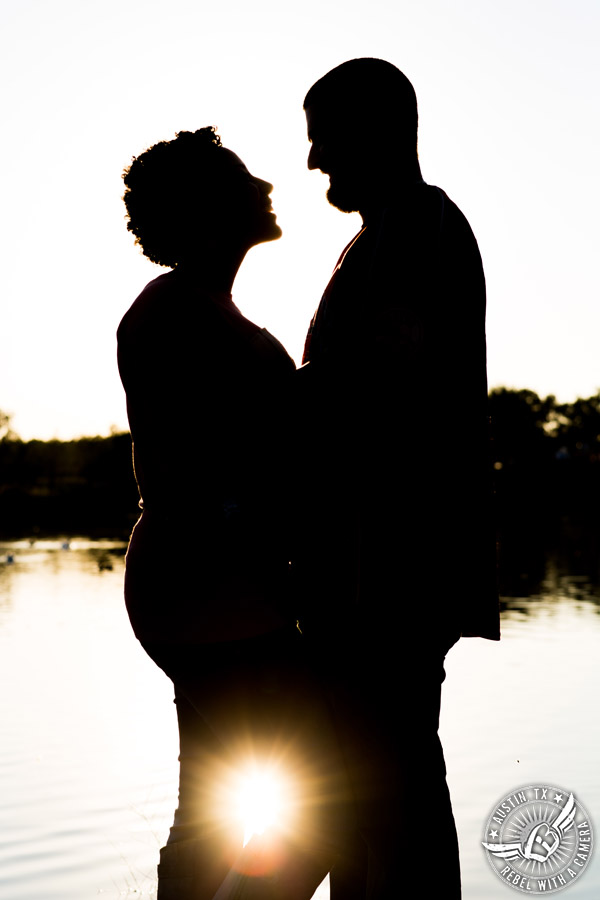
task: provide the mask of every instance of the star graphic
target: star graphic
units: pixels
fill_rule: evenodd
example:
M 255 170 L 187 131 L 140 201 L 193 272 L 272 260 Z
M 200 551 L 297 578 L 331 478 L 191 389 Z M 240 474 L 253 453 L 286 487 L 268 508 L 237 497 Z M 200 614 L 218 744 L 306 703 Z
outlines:
M 563 796 L 564 795 L 556 793 L 558 794 L 555 794 L 555 802 L 557 803 L 561 803 L 563 799 Z
M 490 833 L 490 835 L 493 839 L 494 838 L 498 837 L 498 833 L 496 830 L 492 830 Z

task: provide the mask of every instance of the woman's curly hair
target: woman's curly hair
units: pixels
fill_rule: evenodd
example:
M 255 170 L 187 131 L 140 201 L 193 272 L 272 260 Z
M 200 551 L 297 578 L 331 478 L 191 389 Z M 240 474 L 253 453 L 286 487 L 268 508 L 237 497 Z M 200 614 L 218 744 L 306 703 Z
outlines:
M 122 175 L 126 188 L 123 198 L 127 211 L 127 228 L 133 234 L 144 255 L 160 266 L 175 267 L 198 237 L 198 222 L 204 222 L 215 208 L 215 201 L 219 180 L 221 139 L 212 125 L 193 132 L 185 131 L 178 132 L 175 139 L 160 142 L 152 146 L 135 158 Z

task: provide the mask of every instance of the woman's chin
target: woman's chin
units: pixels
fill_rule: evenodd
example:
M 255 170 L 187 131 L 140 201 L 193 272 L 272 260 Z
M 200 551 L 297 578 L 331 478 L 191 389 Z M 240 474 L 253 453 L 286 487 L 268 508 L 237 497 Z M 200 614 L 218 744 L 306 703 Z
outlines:
M 282 235 L 282 229 L 277 223 L 274 215 L 272 215 L 272 219 L 265 223 L 265 227 L 261 231 L 256 242 L 260 243 L 273 241 L 279 239 Z

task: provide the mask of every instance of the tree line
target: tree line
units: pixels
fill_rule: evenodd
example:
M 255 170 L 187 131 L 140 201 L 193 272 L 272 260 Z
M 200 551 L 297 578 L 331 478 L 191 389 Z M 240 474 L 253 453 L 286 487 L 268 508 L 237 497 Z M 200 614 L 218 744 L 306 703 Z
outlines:
M 525 522 L 543 518 L 551 528 L 566 518 L 595 527 L 595 507 L 600 487 L 600 394 L 560 405 L 552 395 L 542 399 L 534 391 L 499 388 L 490 392 L 491 453 L 498 510 L 501 524 L 514 524 L 513 520 L 519 517 Z
M 133 475 L 130 433 L 118 433 L 105 437 L 85 437 L 71 441 L 39 440 L 23 441 L 6 429 L 0 441 L 0 538 L 7 539 L 68 534 L 78 534 L 96 537 L 127 538 L 139 513 L 137 488 Z
M 499 388 L 490 391 L 490 453 L 494 476 L 497 513 L 500 533 L 510 541 L 527 538 L 550 540 L 564 530 L 565 521 L 573 529 L 598 531 L 596 511 L 600 495 L 600 394 L 561 405 L 553 396 L 541 398 L 532 390 Z M 125 431 L 105 437 L 88 437 L 67 441 L 21 440 L 10 428 L 10 416 L 0 412 L 0 538 L 75 533 L 126 538 L 139 514 L 137 489 L 132 471 L 130 435 Z M 444 440 L 460 441 L 460 434 L 440 435 L 440 460 L 444 455 Z

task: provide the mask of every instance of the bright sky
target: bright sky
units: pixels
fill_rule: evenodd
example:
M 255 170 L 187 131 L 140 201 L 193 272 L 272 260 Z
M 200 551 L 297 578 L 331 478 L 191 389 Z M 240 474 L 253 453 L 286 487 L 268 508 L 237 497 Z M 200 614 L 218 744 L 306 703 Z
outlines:
M 600 386 L 599 174 L 600 5 L 594 0 L 291 0 L 169 0 L 3 0 L 0 62 L 3 136 L 1 173 L 3 273 L 0 409 L 14 414 L 13 426 L 23 438 L 107 433 L 111 425 L 126 428 L 125 403 L 116 368 L 114 333 L 121 317 L 146 283 L 164 270 L 142 258 L 124 224 L 121 173 L 132 157 L 159 139 L 171 139 L 177 130 L 217 125 L 224 144 L 236 152 L 254 173 L 274 183 L 273 204 L 285 234 L 280 241 L 251 250 L 234 286 L 234 298 L 245 314 L 274 333 L 298 359 L 306 328 L 341 248 L 358 229 L 360 220 L 330 208 L 325 197 L 327 177 L 306 171 L 307 142 L 301 101 L 313 82 L 332 67 L 354 56 L 378 56 L 397 64 L 413 82 L 419 99 L 421 164 L 425 181 L 442 186 L 468 217 L 480 244 L 488 283 L 488 345 L 490 386 L 525 387 L 566 400 L 595 393 Z M 377 122 L 356 122 L 366 142 L 377 139 Z M 177 428 L 166 410 L 157 410 L 157 427 Z

